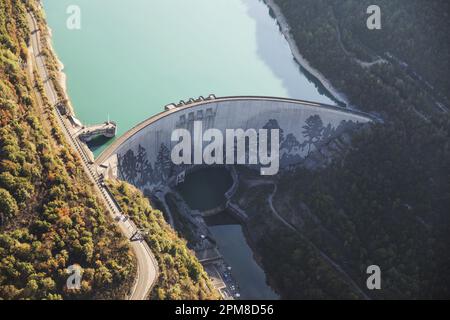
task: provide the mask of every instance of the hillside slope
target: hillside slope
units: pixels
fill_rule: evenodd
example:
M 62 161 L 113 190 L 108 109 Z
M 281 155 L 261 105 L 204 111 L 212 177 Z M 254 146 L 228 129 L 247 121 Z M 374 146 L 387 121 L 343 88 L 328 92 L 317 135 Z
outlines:
M 182 299 L 194 300 L 217 299 L 221 297 L 214 288 L 200 263 L 193 252 L 188 249 L 186 243 L 171 227 L 165 220 L 161 212 L 152 208 L 148 200 L 138 189 L 124 182 L 114 181 L 108 181 L 108 186 L 126 215 L 128 215 L 138 226 L 138 227 L 146 232 L 146 240 L 155 256 L 158 261 L 160 271 L 160 275 L 156 284 L 151 294 L 151 298 L 160 300 L 165 299 L 177 300 Z
M 134 259 L 126 241 L 116 229 L 96 195 L 90 181 L 81 169 L 80 160 L 65 141 L 59 129 L 51 106 L 47 104 L 42 88 L 42 79 L 30 71 L 27 61 L 28 55 L 27 46 L 29 39 L 29 31 L 26 18 L 26 10 L 33 10 L 35 15 L 41 18 L 41 12 L 28 1 L 5 0 L 0 2 L 0 198 L 0 299 L 85 299 L 125 298 L 133 281 L 135 270 Z M 68 291 L 65 284 L 69 275 L 66 269 L 75 263 L 83 268 L 81 290 Z
M 277 211 L 294 226 L 301 237 L 292 235 L 289 230 L 273 230 L 258 244 L 265 268 L 285 298 L 346 298 L 352 293 L 337 286 L 338 276 L 317 286 L 321 271 L 310 266 L 320 250 L 349 275 L 361 288 L 365 288 L 366 268 L 372 264 L 380 265 L 382 272 L 383 290 L 365 292 L 372 298 L 379 299 L 450 298 L 450 257 L 450 117 L 447 110 L 450 92 L 448 72 L 450 57 L 448 1 L 377 1 L 382 11 L 383 30 L 369 31 L 366 27 L 366 9 L 373 2 L 356 0 L 335 1 L 319 0 L 273 0 L 279 5 L 291 28 L 291 32 L 302 55 L 340 91 L 348 97 L 350 104 L 381 115 L 385 122 L 355 134 L 351 148 L 325 170 L 309 171 L 301 168 L 282 176 L 273 202 Z M 318 250 L 302 249 L 306 243 L 312 243 Z M 367 65 L 379 59 L 387 61 Z

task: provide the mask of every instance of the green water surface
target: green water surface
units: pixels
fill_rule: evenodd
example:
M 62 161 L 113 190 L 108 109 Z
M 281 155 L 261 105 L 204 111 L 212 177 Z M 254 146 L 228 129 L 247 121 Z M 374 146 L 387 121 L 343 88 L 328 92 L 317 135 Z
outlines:
M 85 124 L 101 123 L 108 118 L 117 122 L 119 135 L 145 119 L 162 111 L 166 104 L 213 93 L 218 96 L 235 95 L 264 95 L 297 98 L 327 103 L 333 103 L 328 97 L 320 93 L 315 84 L 306 78 L 294 61 L 287 42 L 279 31 L 277 23 L 269 14 L 269 8 L 261 1 L 255 0 L 44 0 L 44 7 L 49 24 L 52 29 L 54 49 L 65 66 L 69 94 L 78 118 Z M 81 30 L 69 30 L 65 23 L 69 17 L 65 10 L 71 5 L 77 5 L 81 11 Z M 95 149 L 97 156 L 106 146 Z

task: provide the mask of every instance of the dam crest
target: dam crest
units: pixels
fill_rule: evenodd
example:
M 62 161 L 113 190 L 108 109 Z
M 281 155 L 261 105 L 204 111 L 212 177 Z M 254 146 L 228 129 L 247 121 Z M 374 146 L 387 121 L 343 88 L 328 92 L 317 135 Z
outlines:
M 103 176 L 124 180 L 143 190 L 152 192 L 175 183 L 178 176 L 190 169 L 193 165 L 174 165 L 171 160 L 171 151 L 176 142 L 171 141 L 172 130 L 181 128 L 193 132 L 195 122 L 201 122 L 205 129 L 215 128 L 223 132 L 227 129 L 280 129 L 280 168 L 283 169 L 300 164 L 315 151 L 362 125 L 376 120 L 371 114 L 308 101 L 271 97 L 242 96 L 217 98 L 212 94 L 206 98 L 201 97 L 165 106 L 164 111 L 144 121 L 120 137 L 99 156 L 95 162 Z

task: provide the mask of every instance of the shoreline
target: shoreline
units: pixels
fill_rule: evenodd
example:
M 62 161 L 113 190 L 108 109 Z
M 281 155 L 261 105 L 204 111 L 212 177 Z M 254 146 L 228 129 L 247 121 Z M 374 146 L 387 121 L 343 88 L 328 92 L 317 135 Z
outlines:
M 278 5 L 272 0 L 262 0 L 274 14 L 278 25 L 281 32 L 288 43 L 293 57 L 295 61 L 299 66 L 303 68 L 321 83 L 324 88 L 337 100 L 346 104 L 348 109 L 357 109 L 355 106 L 351 105 L 348 99 L 344 93 L 338 91 L 324 75 L 319 71 L 313 67 L 311 65 L 303 56 L 300 51 L 291 32 L 291 29 L 288 23 L 286 18 Z
M 76 114 L 68 93 L 67 88 L 68 88 L 67 83 L 67 76 L 64 71 L 64 65 L 58 56 L 55 49 L 53 45 L 53 39 L 52 30 L 49 25 L 45 17 L 45 24 L 47 29 L 47 33 L 45 35 L 45 39 L 46 45 L 57 64 L 56 68 L 56 72 L 57 76 L 55 81 L 61 86 L 63 94 L 63 98 L 66 102 L 66 106 L 68 110 L 68 114 L 75 118 L 76 118 Z M 80 147 L 93 162 L 95 160 L 95 156 L 91 149 L 89 148 L 87 144 L 81 143 Z M 42 6 L 40 10 L 45 10 Z
M 75 117 L 76 115 L 75 110 L 71 102 L 67 89 L 67 76 L 64 70 L 64 65 L 57 54 L 53 44 L 53 35 L 52 30 L 49 25 L 45 17 L 47 32 L 45 36 L 45 41 L 47 42 L 47 46 L 51 52 L 57 64 L 57 78 L 56 80 L 62 89 L 64 94 L 64 98 L 67 102 L 67 106 L 70 110 L 70 114 Z M 42 6 L 40 10 L 45 10 Z

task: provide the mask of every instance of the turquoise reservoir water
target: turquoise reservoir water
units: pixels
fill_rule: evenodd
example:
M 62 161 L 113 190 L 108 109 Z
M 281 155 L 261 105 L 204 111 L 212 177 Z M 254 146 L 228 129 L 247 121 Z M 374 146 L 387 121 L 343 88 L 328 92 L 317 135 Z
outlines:
M 276 21 L 270 16 L 268 7 L 258 0 L 44 0 L 44 6 L 49 24 L 53 33 L 53 44 L 68 77 L 68 91 L 78 117 L 87 125 L 105 121 L 108 117 L 117 122 L 119 135 L 143 120 L 161 111 L 166 104 L 213 93 L 218 96 L 233 95 L 264 95 L 297 98 L 327 103 L 332 103 L 331 99 L 319 93 L 317 86 L 304 76 L 294 61 L 287 42 L 279 31 Z M 70 5 L 77 5 L 81 10 L 81 30 L 70 30 L 65 26 L 69 15 L 65 12 Z M 94 151 L 97 156 L 104 146 Z

